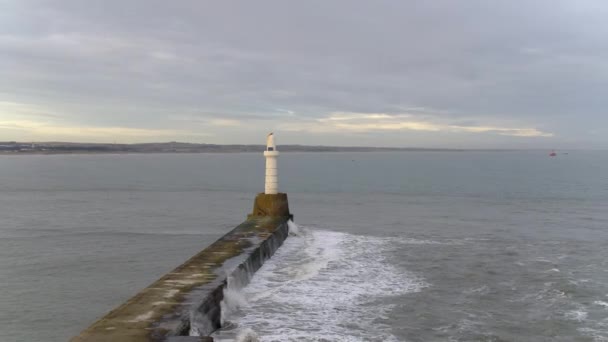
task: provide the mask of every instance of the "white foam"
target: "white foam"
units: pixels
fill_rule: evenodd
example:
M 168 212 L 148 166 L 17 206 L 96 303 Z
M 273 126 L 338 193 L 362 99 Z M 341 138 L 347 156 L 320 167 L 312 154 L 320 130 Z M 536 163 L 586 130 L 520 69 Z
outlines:
M 603 301 L 594 301 L 593 304 L 602 306 L 608 308 L 608 303 Z
M 608 336 L 605 334 L 608 333 L 604 330 L 601 330 L 595 329 L 588 327 L 578 328 L 577 330 L 583 333 L 592 338 L 594 342 L 608 342 Z
M 476 287 L 465 290 L 462 292 L 468 295 L 475 294 L 485 294 L 489 293 L 490 289 L 487 285 L 483 285 L 479 287 Z
M 259 342 L 259 336 L 252 329 L 248 328 L 240 331 L 237 336 L 235 342 Z
M 400 237 L 393 239 L 397 242 L 402 243 L 400 244 L 417 245 L 461 245 L 465 242 L 461 240 L 440 241 L 423 239 L 405 238 Z
M 569 319 L 578 321 L 580 322 L 584 321 L 587 317 L 588 313 L 584 311 L 580 310 L 574 310 L 566 312 L 565 316 Z
M 392 239 L 351 235 L 345 233 L 299 228 L 299 234 L 289 237 L 278 251 L 254 276 L 251 282 L 243 291 L 248 302 L 237 312 L 233 312 L 228 319 L 242 328 L 250 328 L 258 333 L 261 341 L 319 340 L 346 341 L 375 340 L 396 341 L 388 326 L 382 323 L 392 306 L 384 298 L 418 291 L 426 285 L 421 279 L 385 261 L 385 255 Z

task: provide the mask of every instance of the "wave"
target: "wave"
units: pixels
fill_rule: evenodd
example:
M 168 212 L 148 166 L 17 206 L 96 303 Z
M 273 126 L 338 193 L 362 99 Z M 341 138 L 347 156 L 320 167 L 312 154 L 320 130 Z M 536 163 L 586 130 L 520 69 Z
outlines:
M 250 329 L 259 335 L 260 341 L 293 341 L 297 340 L 320 341 L 396 341 L 387 324 L 383 323 L 393 306 L 382 300 L 392 296 L 399 296 L 419 291 L 427 285 L 422 279 L 402 269 L 396 267 L 386 260 L 386 253 L 390 247 L 391 239 L 354 235 L 345 233 L 299 227 L 290 225 L 290 236 L 276 253 L 254 276 L 250 284 L 241 290 L 246 303 L 240 302 L 239 310 L 231 310 L 225 318 L 235 327 L 234 331 Z M 224 331 L 216 335 L 219 342 L 229 335 Z

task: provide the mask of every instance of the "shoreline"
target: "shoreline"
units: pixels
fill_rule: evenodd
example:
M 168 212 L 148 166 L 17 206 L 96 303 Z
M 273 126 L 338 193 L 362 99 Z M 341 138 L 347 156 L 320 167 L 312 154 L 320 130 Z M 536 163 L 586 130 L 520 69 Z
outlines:
M 172 154 L 247 154 L 258 153 L 261 151 L 144 151 L 56 151 L 20 151 L 12 152 L 0 151 L 0 156 L 29 156 L 40 155 L 44 156 L 63 155 L 127 155 Z M 484 150 L 464 149 L 460 150 L 436 149 L 412 149 L 410 150 L 405 149 L 401 150 L 327 150 L 319 151 L 311 150 L 281 151 L 284 153 L 396 153 L 422 153 L 426 152 L 437 153 L 445 152 L 454 153 L 481 152 L 493 153 L 494 152 L 528 152 L 545 151 L 543 150 Z

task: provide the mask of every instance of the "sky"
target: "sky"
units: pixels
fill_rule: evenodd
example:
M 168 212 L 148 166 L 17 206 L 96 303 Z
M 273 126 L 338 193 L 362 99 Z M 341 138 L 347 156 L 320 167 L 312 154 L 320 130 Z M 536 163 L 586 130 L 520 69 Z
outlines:
M 363 1 L 353 0 L 261 0 L 257 1 L 151 0 L 0 0 L 0 141 L 58 141 L 126 143 L 174 141 L 223 144 L 264 143 L 267 132 L 274 131 L 279 144 L 361 146 L 485 148 L 548 148 L 608 149 L 608 2 L 604 0 L 438 0 L 428 1 L 388 0 Z

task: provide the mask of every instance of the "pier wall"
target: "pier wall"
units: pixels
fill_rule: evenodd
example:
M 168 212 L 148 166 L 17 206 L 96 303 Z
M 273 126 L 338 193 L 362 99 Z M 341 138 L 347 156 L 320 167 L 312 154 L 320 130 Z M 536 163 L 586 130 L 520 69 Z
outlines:
M 253 213 L 242 223 L 217 241 L 140 292 L 123 304 L 110 312 L 70 341 L 75 342 L 93 342 L 104 341 L 123 342 L 164 341 L 211 341 L 206 337 L 221 326 L 221 303 L 224 297 L 224 290 L 229 282 L 238 287 L 245 286 L 251 277 L 274 253 L 288 236 L 288 222 L 291 218 L 285 194 L 275 195 L 280 204 L 274 203 L 265 196 L 265 202 L 261 206 L 270 205 L 270 207 L 260 209 L 260 202 L 256 199 Z M 274 216 L 265 216 L 271 208 L 283 207 L 281 211 L 273 212 Z M 193 334 L 203 337 L 184 337 Z

